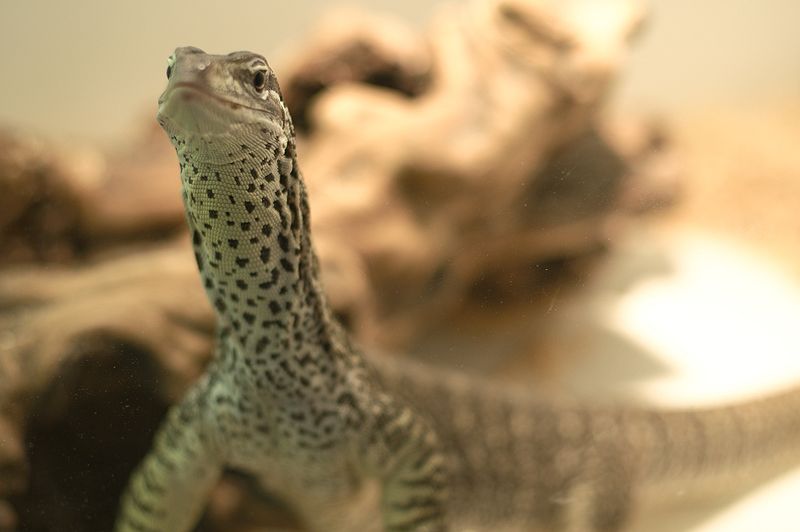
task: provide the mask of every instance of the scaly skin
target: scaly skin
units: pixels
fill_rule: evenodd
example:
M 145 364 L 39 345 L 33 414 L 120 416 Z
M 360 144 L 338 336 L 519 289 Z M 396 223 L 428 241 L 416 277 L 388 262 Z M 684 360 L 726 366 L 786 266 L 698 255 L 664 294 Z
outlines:
M 334 320 L 319 281 L 317 261 L 311 243 L 308 205 L 296 158 L 293 126 L 273 73 L 263 57 L 247 52 L 211 56 L 195 48 L 178 48 L 169 61 L 167 88 L 159 100 L 158 119 L 176 147 L 180 163 L 184 202 L 200 274 L 219 321 L 216 359 L 207 374 L 169 414 L 150 452 L 133 476 L 122 502 L 116 530 L 178 532 L 191 529 L 224 465 L 249 472 L 267 489 L 293 507 L 311 529 L 321 531 L 440 531 L 479 526 L 484 530 L 618 531 L 625 526 L 635 495 L 642 486 L 714 476 L 761 466 L 764 458 L 794 460 L 800 433 L 800 392 L 726 409 L 666 413 L 595 409 L 509 392 L 399 360 L 374 359 L 369 365 Z

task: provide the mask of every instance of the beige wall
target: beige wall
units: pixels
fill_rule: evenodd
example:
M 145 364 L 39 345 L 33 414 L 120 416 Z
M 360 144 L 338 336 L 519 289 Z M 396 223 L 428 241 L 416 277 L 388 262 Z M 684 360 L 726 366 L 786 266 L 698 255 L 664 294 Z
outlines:
M 152 109 L 163 84 L 165 58 L 176 45 L 194 44 L 210 51 L 257 50 L 273 56 L 292 39 L 297 39 L 321 10 L 332 3 L 321 0 L 238 0 L 221 3 L 204 0 L 113 2 L 97 0 L 56 1 L 34 0 L 22 1 L 0 0 L 0 123 L 17 124 L 55 135 L 113 142 L 135 123 L 136 118 Z M 713 101 L 758 97 L 776 92 L 800 94 L 800 3 L 796 0 L 656 0 L 650 28 L 639 44 L 617 94 L 628 105 L 671 109 Z M 421 0 L 362 0 L 356 3 L 391 11 L 421 24 L 437 2 Z
M 650 24 L 631 56 L 626 73 L 617 94 L 618 99 L 638 106 L 655 107 L 669 111 L 709 105 L 747 104 L 757 99 L 780 97 L 800 98 L 800 0 L 653 0 Z

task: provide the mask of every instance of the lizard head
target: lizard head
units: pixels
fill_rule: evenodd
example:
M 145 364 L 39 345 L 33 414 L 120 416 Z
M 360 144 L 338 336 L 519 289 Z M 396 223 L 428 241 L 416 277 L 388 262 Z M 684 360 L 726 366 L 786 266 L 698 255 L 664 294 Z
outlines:
M 198 156 L 224 159 L 234 146 L 238 150 L 242 140 L 258 140 L 285 145 L 292 134 L 290 117 L 282 98 L 275 74 L 263 56 L 249 52 L 235 52 L 225 55 L 210 55 L 195 47 L 180 47 L 169 57 L 167 65 L 167 87 L 160 97 L 157 119 L 179 151 L 185 150 L 196 151 Z

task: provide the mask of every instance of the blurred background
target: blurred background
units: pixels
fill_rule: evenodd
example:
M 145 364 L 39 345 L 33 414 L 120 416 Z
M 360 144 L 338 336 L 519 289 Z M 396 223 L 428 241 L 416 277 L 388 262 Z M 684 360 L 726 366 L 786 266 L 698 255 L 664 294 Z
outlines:
M 588 401 L 671 407 L 713 405 L 775 392 L 800 382 L 800 59 L 800 3 L 792 0 L 545 2 L 477 2 L 363 1 L 326 18 L 332 2 L 183 1 L 112 4 L 93 0 L 73 3 L 33 1 L 0 6 L 0 205 L 0 530 L 103 530 L 129 471 L 142 455 L 165 409 L 199 375 L 209 358 L 213 323 L 187 246 L 174 153 L 153 119 L 168 56 L 176 46 L 195 45 L 215 54 L 244 49 L 262 52 L 276 68 L 301 136 L 300 150 L 327 287 L 338 315 L 365 346 L 552 393 L 579 396 Z M 634 531 L 795 531 L 800 470 L 735 494 L 644 515 Z M 203 530 L 253 530 L 276 519 L 240 478 L 227 478 L 213 498 Z
M 323 0 L 299 0 L 292 2 L 233 1 L 223 6 L 210 0 L 163 2 L 149 0 L 127 5 L 113 5 L 97 0 L 88 0 L 72 5 L 41 0 L 28 2 L 4 4 L 0 21 L 0 43 L 7 52 L 0 60 L 4 77 L 0 102 L 0 117 L 5 122 L 33 128 L 46 133 L 104 142 L 120 141 L 145 112 L 152 111 L 164 84 L 163 65 L 174 47 L 191 44 L 217 54 L 236 49 L 257 50 L 275 59 L 311 30 L 320 13 L 333 5 Z M 614 105 L 677 113 L 710 106 L 759 105 L 777 98 L 794 98 L 800 90 L 800 37 L 795 24 L 800 17 L 800 4 L 791 0 L 766 0 L 762 2 L 711 0 L 699 3 L 688 0 L 651 0 L 651 21 L 633 50 L 614 93 Z M 440 4 L 434 1 L 410 0 L 401 3 L 385 0 L 347 3 L 398 15 L 421 29 Z

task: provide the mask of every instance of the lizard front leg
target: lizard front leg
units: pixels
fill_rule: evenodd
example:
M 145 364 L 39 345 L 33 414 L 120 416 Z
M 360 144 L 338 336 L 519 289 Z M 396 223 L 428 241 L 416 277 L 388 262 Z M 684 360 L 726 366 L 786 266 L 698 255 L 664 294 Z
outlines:
M 204 381 L 194 387 L 183 401 L 172 407 L 155 438 L 153 448 L 134 473 L 123 496 L 115 528 L 116 532 L 182 532 L 190 530 L 198 519 L 210 492 L 219 477 L 222 466 L 221 455 L 216 447 L 207 423 L 206 388 Z
M 373 405 L 374 420 L 367 432 L 365 455 L 368 467 L 376 473 L 382 484 L 381 509 L 385 531 L 390 532 L 441 532 L 446 530 L 444 509 L 446 502 L 447 470 L 436 435 L 410 408 L 398 405 L 390 399 L 384 398 Z

